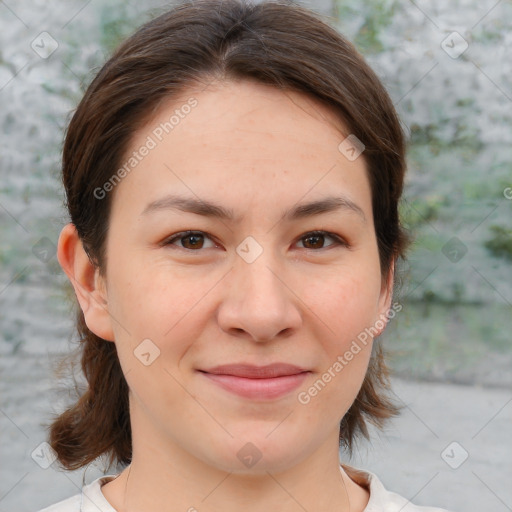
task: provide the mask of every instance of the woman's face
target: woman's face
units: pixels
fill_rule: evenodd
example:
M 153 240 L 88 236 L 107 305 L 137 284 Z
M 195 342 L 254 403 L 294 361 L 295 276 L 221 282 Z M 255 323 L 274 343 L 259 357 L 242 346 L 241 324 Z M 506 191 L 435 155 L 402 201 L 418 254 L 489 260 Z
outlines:
M 108 192 L 114 194 L 108 235 L 105 298 L 109 316 L 101 325 L 90 320 L 89 327 L 103 338 L 114 341 L 129 388 L 135 458 L 142 447 L 158 446 L 162 453 L 189 455 L 223 470 L 237 472 L 282 471 L 318 451 L 327 449 L 337 454 L 339 423 L 360 390 L 371 352 L 371 337 L 364 345 L 357 336 L 378 323 L 389 307 L 390 293 L 381 279 L 370 192 L 363 156 L 349 159 L 337 148 L 349 132 L 339 133 L 339 121 L 329 110 L 305 96 L 250 82 L 229 82 L 190 92 L 160 108 L 153 119 L 137 132 L 126 155 L 121 181 Z M 264 366 L 276 363 L 291 364 L 308 373 L 262 380 L 224 375 L 212 377 L 213 367 L 226 364 Z M 338 207 L 320 208 L 303 205 L 338 197 Z

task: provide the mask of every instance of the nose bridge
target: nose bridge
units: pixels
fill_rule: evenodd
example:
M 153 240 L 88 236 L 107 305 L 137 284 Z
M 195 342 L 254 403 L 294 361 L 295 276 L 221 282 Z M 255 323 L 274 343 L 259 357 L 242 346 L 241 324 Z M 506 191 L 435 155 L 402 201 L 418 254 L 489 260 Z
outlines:
M 292 299 L 293 295 L 286 284 L 286 279 L 283 266 L 274 250 L 264 247 L 252 237 L 248 237 L 237 248 L 237 255 L 230 279 L 232 284 L 226 302 L 221 308 L 219 319 L 224 330 L 229 329 L 243 330 L 255 340 L 263 341 L 272 339 L 284 330 L 298 327 L 301 317 Z
M 250 236 L 245 239 L 237 248 L 237 252 L 238 258 L 235 264 L 235 272 L 236 278 L 241 280 L 241 286 L 237 288 L 244 291 L 244 299 L 251 301 L 256 301 L 267 300 L 273 303 L 274 307 L 278 305 L 276 302 L 284 299 L 282 290 L 283 284 L 275 275 L 282 271 L 282 266 L 276 256 L 275 252 L 267 243 L 265 247 L 254 238 Z

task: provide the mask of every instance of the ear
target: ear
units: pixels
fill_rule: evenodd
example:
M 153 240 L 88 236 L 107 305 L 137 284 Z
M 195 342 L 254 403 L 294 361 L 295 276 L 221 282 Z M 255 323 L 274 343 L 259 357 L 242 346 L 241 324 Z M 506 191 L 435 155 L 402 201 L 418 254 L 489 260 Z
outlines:
M 384 320 L 384 327 L 380 329 L 378 335 L 382 334 L 386 326 L 389 319 L 388 314 L 391 305 L 393 294 L 394 280 L 395 264 L 395 260 L 393 260 L 390 266 L 389 273 L 388 271 L 387 279 L 383 279 L 379 298 L 378 309 L 379 318 L 377 320 Z
M 108 310 L 108 306 L 105 279 L 100 276 L 98 268 L 93 265 L 84 249 L 75 227 L 72 223 L 68 223 L 62 230 L 59 237 L 57 251 L 58 261 L 72 284 L 80 306 L 84 314 L 86 325 L 97 336 L 108 341 L 114 341 L 111 317 Z

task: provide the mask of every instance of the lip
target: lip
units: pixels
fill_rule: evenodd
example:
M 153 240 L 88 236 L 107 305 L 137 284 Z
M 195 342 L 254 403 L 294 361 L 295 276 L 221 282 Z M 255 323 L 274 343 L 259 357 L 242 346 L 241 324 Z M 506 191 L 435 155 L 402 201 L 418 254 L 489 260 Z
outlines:
M 245 363 L 241 363 L 222 365 L 201 371 L 211 374 L 222 375 L 229 375 L 254 379 L 258 378 L 261 379 L 295 375 L 309 370 L 291 364 L 279 362 L 263 366 L 258 366 Z
M 206 370 L 198 370 L 201 374 L 220 387 L 232 393 L 245 398 L 257 400 L 272 400 L 288 394 L 299 386 L 311 372 L 297 366 L 284 363 L 277 363 L 265 366 L 256 366 L 245 364 L 222 365 Z

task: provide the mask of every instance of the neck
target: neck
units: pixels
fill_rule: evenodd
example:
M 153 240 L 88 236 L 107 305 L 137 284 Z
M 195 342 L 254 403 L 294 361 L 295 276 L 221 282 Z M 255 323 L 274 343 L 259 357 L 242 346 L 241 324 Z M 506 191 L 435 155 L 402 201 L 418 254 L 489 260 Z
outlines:
M 141 460 L 134 457 L 133 461 L 116 479 L 102 487 L 102 491 L 106 498 L 118 512 L 132 512 L 139 510 L 164 512 L 178 510 L 207 512 L 221 510 L 228 512 L 243 510 L 249 512 L 266 512 L 270 509 L 285 512 L 295 512 L 300 509 L 308 511 L 328 512 L 363 512 L 369 500 L 369 492 L 351 479 L 347 473 L 338 463 L 322 468 L 305 460 L 306 469 L 301 465 L 279 473 L 266 472 L 259 475 L 243 475 L 220 471 L 214 468 L 194 476 L 173 466 L 163 470 L 156 471 Z

